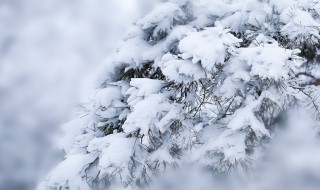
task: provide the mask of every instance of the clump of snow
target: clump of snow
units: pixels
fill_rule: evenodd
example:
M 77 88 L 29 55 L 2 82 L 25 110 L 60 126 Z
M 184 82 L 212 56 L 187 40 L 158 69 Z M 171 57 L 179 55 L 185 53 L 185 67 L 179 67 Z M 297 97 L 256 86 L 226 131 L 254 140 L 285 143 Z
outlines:
M 153 28 L 153 36 L 157 36 L 160 33 L 165 33 L 169 32 L 172 28 L 173 24 L 177 23 L 178 22 L 182 22 L 186 17 L 184 13 L 179 6 L 175 3 L 169 2 L 164 3 L 158 6 L 150 13 L 149 14 L 138 21 L 137 24 L 140 25 L 143 30 Z
M 93 139 L 89 144 L 87 149 L 89 153 L 94 154 L 99 154 L 99 158 L 98 167 L 100 170 L 99 177 L 102 178 L 107 175 L 114 175 L 114 172 L 121 172 L 123 176 L 130 175 L 129 169 L 127 164 L 131 159 L 134 153 L 134 149 L 133 149 L 135 142 L 135 138 L 126 138 L 126 134 L 122 133 L 117 133 L 119 134 L 114 134 L 99 138 Z
M 79 189 L 86 190 L 90 190 L 90 189 L 87 183 L 83 180 L 81 176 L 84 175 L 85 170 L 88 166 L 89 164 L 93 162 L 96 157 L 96 156 L 92 155 L 88 155 L 78 154 L 79 155 L 74 155 L 70 156 L 67 158 L 52 170 L 48 176 L 49 180 L 48 184 L 47 184 L 49 188 L 56 188 L 60 189 L 69 187 L 73 190 Z
M 187 59 L 192 58 L 192 62 L 195 64 L 201 61 L 202 67 L 208 71 L 215 70 L 215 66 L 219 64 L 223 65 L 228 54 L 234 54 L 236 51 L 236 46 L 242 41 L 230 34 L 229 30 L 225 29 L 221 26 L 215 27 L 207 28 L 200 32 L 193 32 L 188 35 L 179 42 L 179 48 L 182 54 L 182 59 Z
M 132 112 L 128 116 L 123 126 L 125 132 L 130 133 L 140 128 L 142 134 L 147 135 L 150 129 L 153 129 L 157 123 L 161 124 L 162 118 L 166 115 L 168 115 L 166 120 L 175 119 L 179 112 L 179 110 L 175 110 L 173 105 L 166 101 L 166 97 L 161 94 L 152 94 L 140 101 L 132 105 Z M 165 121 L 164 124 L 168 124 Z M 160 125 L 164 128 L 165 126 Z
M 254 76 L 257 75 L 263 79 L 269 78 L 270 79 L 278 80 L 281 78 L 288 78 L 289 76 L 288 74 L 293 67 L 295 66 L 293 61 L 289 61 L 297 56 L 298 51 L 281 48 L 277 42 L 273 41 L 274 42 L 262 43 L 257 46 L 256 47 L 252 45 L 247 48 L 240 48 L 237 58 L 240 61 L 245 61 L 248 65 L 252 66 L 251 68 L 250 75 Z
M 281 29 L 281 33 L 285 36 L 289 36 L 287 37 L 292 40 L 296 40 L 300 37 L 306 38 L 306 39 L 311 41 L 313 43 L 317 43 L 320 38 L 319 31 L 320 24 L 311 16 L 309 12 L 302 10 L 297 9 L 292 7 L 289 7 L 284 10 L 280 16 L 280 20 L 286 25 Z
M 178 82 L 189 82 L 198 80 L 205 77 L 205 72 L 199 63 L 192 63 L 191 60 L 186 60 L 180 59 L 176 56 L 171 54 L 167 54 L 163 56 L 163 57 L 160 64 L 162 65 L 163 69 L 163 74 L 170 80 L 172 80 Z
M 131 86 L 136 88 L 137 89 L 138 89 L 136 96 L 146 96 L 150 94 L 155 94 L 159 92 L 161 92 L 160 91 L 164 84 L 163 85 L 163 81 L 159 80 L 155 80 L 146 78 L 134 78 L 136 79 L 132 79 L 130 83 Z M 128 90 L 128 93 L 130 93 L 130 90 Z

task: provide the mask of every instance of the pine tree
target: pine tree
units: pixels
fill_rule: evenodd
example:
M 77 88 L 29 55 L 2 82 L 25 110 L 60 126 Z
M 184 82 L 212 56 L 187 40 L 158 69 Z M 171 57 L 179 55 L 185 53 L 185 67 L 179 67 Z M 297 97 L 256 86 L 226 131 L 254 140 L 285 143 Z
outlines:
M 316 120 L 320 118 L 318 97 L 319 96 L 317 71 L 318 67 L 319 29 L 320 25 L 319 12 L 320 5 L 317 1 L 303 0 L 172 0 L 161 4 L 134 24 L 118 43 L 114 53 L 106 64 L 94 98 L 84 111 L 83 115 L 63 126 L 65 135 L 60 142 L 66 153 L 66 157 L 48 176 L 44 187 L 50 189 L 89 189 L 119 185 L 128 188 L 142 187 L 152 183 L 158 174 L 192 163 L 208 169 L 216 174 L 245 173 L 254 172 L 255 162 L 263 152 L 265 145 L 272 141 L 276 128 L 286 116 L 287 110 L 295 106 L 309 110 Z

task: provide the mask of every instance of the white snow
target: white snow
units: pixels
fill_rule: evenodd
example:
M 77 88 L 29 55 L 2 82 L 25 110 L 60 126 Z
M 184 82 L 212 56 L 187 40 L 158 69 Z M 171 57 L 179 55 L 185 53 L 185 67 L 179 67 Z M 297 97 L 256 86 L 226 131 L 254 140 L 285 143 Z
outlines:
M 200 32 L 195 32 L 189 33 L 189 35 L 181 40 L 179 44 L 179 48 L 182 54 L 183 59 L 187 59 L 192 58 L 192 62 L 195 64 L 201 61 L 202 67 L 208 71 L 215 70 L 215 66 L 219 64 L 225 64 L 225 59 L 228 53 L 233 54 L 236 50 L 237 44 L 242 41 L 232 35 L 227 29 L 223 29 L 221 25 L 216 27 L 207 28 Z
M 227 180 L 246 179 L 248 171 L 255 175 L 255 166 L 267 162 L 270 148 L 284 129 L 287 110 L 297 107 L 305 110 L 310 108 L 317 116 L 319 88 L 299 85 L 296 74 L 306 68 L 315 71 L 314 67 L 308 66 L 300 53 L 301 43 L 311 50 L 319 35 L 316 4 L 313 8 L 311 1 L 295 0 L 274 1 L 248 0 L 193 0 L 171 0 L 162 3 L 135 24 L 122 38 L 107 65 L 102 75 L 106 75 L 104 80 L 100 81 L 90 114 L 83 124 L 72 131 L 76 123 L 66 131 L 69 135 L 67 160 L 74 155 L 97 155 L 96 167 L 89 167 L 98 177 L 98 181 L 110 180 L 111 186 L 119 185 L 126 189 L 134 189 L 157 180 L 160 175 L 178 167 L 195 166 L 205 168 L 216 174 L 223 173 Z M 296 164 L 302 167 L 297 159 L 289 159 L 292 165 Z M 79 163 L 81 169 L 87 163 Z M 262 165 L 261 170 L 266 170 Z

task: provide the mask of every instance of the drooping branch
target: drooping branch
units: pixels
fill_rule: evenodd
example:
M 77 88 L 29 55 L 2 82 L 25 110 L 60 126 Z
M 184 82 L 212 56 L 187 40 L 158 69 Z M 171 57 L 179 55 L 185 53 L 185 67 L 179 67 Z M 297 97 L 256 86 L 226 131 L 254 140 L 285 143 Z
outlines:
M 309 82 L 302 84 L 302 86 L 307 86 L 311 85 L 318 86 L 320 85 L 320 78 L 318 78 L 311 74 L 306 72 L 299 72 L 301 73 L 297 73 L 296 76 L 296 77 L 303 76 L 309 77 L 313 79 Z

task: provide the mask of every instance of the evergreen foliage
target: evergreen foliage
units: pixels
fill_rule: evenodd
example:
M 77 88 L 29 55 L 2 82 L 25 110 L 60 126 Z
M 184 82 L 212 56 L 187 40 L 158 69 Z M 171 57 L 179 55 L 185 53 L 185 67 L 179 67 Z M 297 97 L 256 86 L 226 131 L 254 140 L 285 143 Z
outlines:
M 267 146 L 273 139 L 276 130 L 286 116 L 287 111 L 293 107 L 301 107 L 308 110 L 314 117 L 314 124 L 320 118 L 318 78 L 319 43 L 320 5 L 317 1 L 301 0 L 172 0 L 161 4 L 131 27 L 118 43 L 114 53 L 105 65 L 105 69 L 102 73 L 96 95 L 84 115 L 63 126 L 64 134 L 61 143 L 66 153 L 66 158 L 49 175 L 45 186 L 49 189 L 89 189 L 109 187 L 116 184 L 126 188 L 142 187 L 152 183 L 158 174 L 192 163 L 207 169 L 218 175 L 236 173 L 245 174 L 254 172 L 256 163 L 264 152 Z

